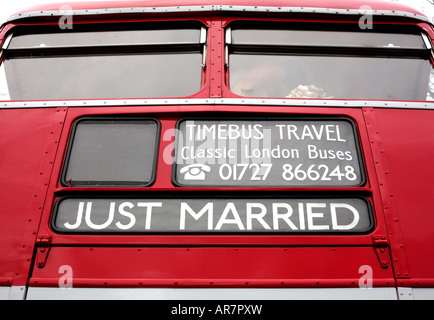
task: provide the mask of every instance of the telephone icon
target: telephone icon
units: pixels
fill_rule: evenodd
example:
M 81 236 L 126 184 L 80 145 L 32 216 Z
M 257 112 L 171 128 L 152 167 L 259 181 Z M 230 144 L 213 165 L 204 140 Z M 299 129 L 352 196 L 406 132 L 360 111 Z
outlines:
M 184 179 L 187 180 L 205 180 L 205 172 L 210 172 L 211 168 L 207 165 L 201 164 L 191 164 L 193 165 L 188 165 L 180 169 L 180 173 L 184 174 Z

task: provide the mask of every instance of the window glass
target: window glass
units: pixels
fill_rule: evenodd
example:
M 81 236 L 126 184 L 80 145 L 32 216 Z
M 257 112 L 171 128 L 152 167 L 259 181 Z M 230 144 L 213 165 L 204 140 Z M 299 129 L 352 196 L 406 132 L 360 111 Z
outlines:
M 146 186 L 153 182 L 155 171 L 155 162 L 157 150 L 158 124 L 155 120 L 144 119 L 140 120 L 105 120 L 85 119 L 75 123 L 62 178 L 63 185 L 78 186 Z
M 231 54 L 230 59 L 230 78 L 231 90 L 238 95 L 249 97 L 315 98 L 328 99 L 369 99 L 402 100 L 426 100 L 429 92 L 429 81 L 432 68 L 429 60 L 410 58 L 350 56 L 277 55 L 241 54 Z
M 49 47 L 84 46 L 124 45 L 139 44 L 188 44 L 199 43 L 200 37 L 200 29 L 169 29 L 165 30 L 136 30 L 114 31 L 88 32 L 58 33 L 30 34 L 18 35 L 13 37 L 8 48 L 13 49 Z
M 364 47 L 385 47 L 408 48 L 422 49 L 426 48 L 422 38 L 420 34 L 403 34 L 368 32 L 334 31 L 290 30 L 270 30 L 248 29 L 234 29 L 232 32 L 232 44 L 239 44 L 276 45 L 294 45 L 327 46 Z
M 201 82 L 201 53 L 141 54 L 133 54 L 64 56 L 24 57 L 7 59 L 4 63 L 6 72 L 7 81 L 12 100 L 84 99 L 123 98 L 168 97 L 187 96 L 199 91 Z

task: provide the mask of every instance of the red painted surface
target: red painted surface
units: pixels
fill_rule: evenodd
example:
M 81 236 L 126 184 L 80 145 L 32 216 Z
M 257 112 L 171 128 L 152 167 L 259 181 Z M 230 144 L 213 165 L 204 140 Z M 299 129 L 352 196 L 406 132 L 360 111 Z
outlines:
M 30 286 L 59 286 L 59 267 L 66 264 L 72 267 L 74 287 L 212 287 L 322 287 L 358 287 L 361 274 L 358 269 L 363 265 L 373 265 L 374 286 L 393 286 L 394 280 L 390 270 L 380 268 L 372 248 L 367 247 L 306 247 L 286 248 L 242 247 L 238 248 L 194 247 L 151 248 L 147 247 L 117 248 L 109 247 L 53 247 L 46 265 L 43 269 L 35 268 Z
M 434 274 L 434 229 L 433 208 L 434 190 L 433 186 L 434 170 L 433 164 L 434 154 L 434 133 L 431 128 L 434 120 L 434 113 L 417 110 L 375 110 L 375 115 L 383 144 L 388 170 L 389 179 L 386 183 L 390 184 L 390 196 L 382 202 L 385 206 L 389 206 L 391 211 L 386 214 L 388 218 L 388 226 L 394 225 L 395 233 L 401 232 L 402 236 L 393 243 L 396 247 L 395 251 L 404 251 L 399 255 L 408 261 L 408 277 L 399 269 L 395 272 L 400 273 L 398 284 L 416 286 L 433 284 Z
M 265 1 L 251 0 L 227 0 L 211 1 L 190 0 L 182 2 L 182 6 L 196 6 L 219 5 L 246 6 L 291 7 L 322 8 L 345 9 L 359 9 L 363 6 L 369 6 L 374 10 L 397 10 L 405 12 L 421 14 L 413 8 L 400 4 L 386 1 L 364 0 L 349 1 L 341 0 L 331 0 L 327 1 L 321 0 L 311 0 L 307 2 L 299 0 L 269 0 Z M 179 1 L 166 0 L 160 1 L 106 1 L 102 4 L 101 2 L 70 2 L 64 3 L 70 6 L 74 10 L 88 10 L 106 8 L 129 8 L 152 7 L 177 7 L 181 5 Z M 35 6 L 19 12 L 17 14 L 22 13 L 40 11 L 58 11 L 61 4 L 47 4 Z
M 0 285 L 58 286 L 61 265 L 70 265 L 74 271 L 74 286 L 123 287 L 356 287 L 361 276 L 358 269 L 366 264 L 373 268 L 374 286 L 434 286 L 434 222 L 432 218 L 434 169 L 431 162 L 434 157 L 433 111 L 411 110 L 374 109 L 368 105 L 364 108 L 314 108 L 292 107 L 288 99 L 288 106 L 190 105 L 118 107 L 68 107 L 68 101 L 63 108 L 0 109 L 0 222 Z M 173 143 L 173 136 L 163 134 L 175 128 L 177 120 L 200 113 L 221 117 L 231 115 L 307 115 L 340 116 L 352 119 L 357 126 L 368 181 L 364 187 L 344 189 L 349 194 L 362 194 L 372 203 L 375 219 L 375 229 L 368 235 L 287 236 L 209 235 L 169 236 L 59 235 L 50 229 L 50 220 L 54 202 L 61 196 L 88 192 L 96 189 L 62 187 L 59 181 L 71 127 L 78 118 L 91 115 L 146 114 L 162 122 L 156 183 L 148 188 L 140 188 L 139 192 L 167 192 L 175 195 L 181 191 L 217 193 L 221 191 L 262 193 L 259 188 L 175 188 L 171 181 L 171 165 L 164 161 L 165 151 Z M 203 72 L 202 91 L 188 98 L 202 98 L 235 97 L 226 86 L 227 72 L 224 67 L 224 22 L 237 18 L 221 16 L 206 17 L 192 13 L 188 18 L 202 21 L 209 28 L 207 69 Z M 344 1 L 312 1 L 302 6 L 358 9 L 363 5 L 369 5 L 375 10 L 416 11 L 390 2 Z M 51 236 L 51 246 L 44 268 L 37 267 L 36 243 L 41 236 Z M 263 2 L 239 1 L 235 2 L 223 1 L 218 4 L 238 5 L 301 6 L 299 0 Z M 268 188 L 267 191 L 304 192 L 342 192 L 343 188 Z M 154 2 L 137 1 L 127 2 L 104 2 L 105 8 L 155 6 Z M 72 3 L 73 9 L 97 9 L 100 3 Z M 383 253 L 373 246 L 375 236 L 388 246 Z M 58 5 L 45 5 L 32 10 L 58 10 Z M 137 191 L 137 188 L 104 188 L 110 191 Z M 161 1 L 159 6 L 178 6 L 174 1 Z M 122 15 L 107 18 L 111 22 L 122 22 Z M 417 24 L 428 32 L 434 37 L 429 25 Z M 164 19 L 160 15 L 146 17 L 155 20 Z M 389 259 L 386 267 L 380 263 L 385 257 Z M 200 5 L 195 0 L 182 5 Z M 97 22 L 108 22 L 102 15 Z M 10 27 L 6 26 L 0 39 Z M 179 19 L 172 14 L 169 19 Z M 329 23 L 334 17 L 327 16 Z
M 1 237 L 0 246 L 0 271 L 0 281 L 4 284 L 24 285 L 27 281 L 29 269 L 31 265 L 34 247 L 51 170 L 45 165 L 45 161 L 53 161 L 55 152 L 48 144 L 58 132 L 55 122 L 58 118 L 56 109 L 31 109 L 24 112 L 17 110 L 1 110 L 0 125 L 0 133 L 2 137 L 0 141 L 0 166 L 1 170 L 0 179 L 1 190 L 0 195 L 0 201 L 2 208 L 0 212 L 0 233 Z

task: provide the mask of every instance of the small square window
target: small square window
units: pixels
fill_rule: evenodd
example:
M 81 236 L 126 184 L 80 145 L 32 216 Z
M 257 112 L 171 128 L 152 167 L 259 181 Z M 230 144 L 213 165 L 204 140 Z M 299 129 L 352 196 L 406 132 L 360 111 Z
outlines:
M 62 185 L 75 187 L 86 186 L 96 187 L 101 186 L 149 186 L 155 179 L 157 151 L 158 153 L 159 123 L 152 119 L 95 119 L 85 118 L 76 122 L 73 128 L 62 176 Z

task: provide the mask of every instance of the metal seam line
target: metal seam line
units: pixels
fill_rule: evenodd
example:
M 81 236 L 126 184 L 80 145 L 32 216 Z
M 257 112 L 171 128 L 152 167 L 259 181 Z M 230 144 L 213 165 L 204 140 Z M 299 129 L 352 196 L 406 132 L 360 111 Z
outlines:
M 385 101 L 363 100 L 314 100 L 292 99 L 278 99 L 224 98 L 197 98 L 187 99 L 177 98 L 175 99 L 127 99 L 121 100 L 117 99 L 87 100 L 67 100 L 33 101 L 4 101 L 0 102 L 0 109 L 35 108 L 70 107 L 95 107 L 118 106 L 131 106 L 186 105 L 241 105 L 264 106 L 275 106 L 298 107 L 302 106 L 311 107 L 332 107 L 355 108 L 368 107 L 398 109 L 411 109 L 434 110 L 434 102 L 428 101 L 415 102 L 413 101 Z

